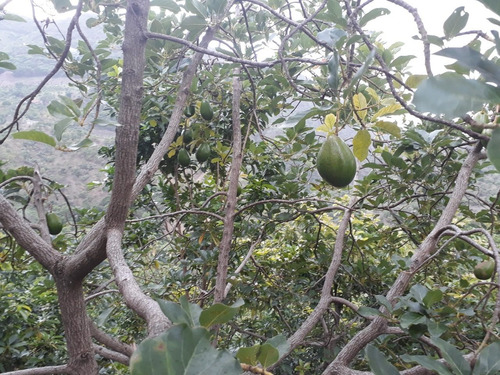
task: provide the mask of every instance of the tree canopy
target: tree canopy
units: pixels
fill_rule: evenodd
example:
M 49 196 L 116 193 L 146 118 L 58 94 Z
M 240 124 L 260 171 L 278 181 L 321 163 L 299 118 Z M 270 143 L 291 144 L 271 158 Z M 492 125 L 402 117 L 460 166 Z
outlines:
M 500 223 L 500 9 L 496 0 L 476 0 L 471 10 L 461 4 L 449 15 L 443 15 L 442 33 L 431 36 L 416 7 L 402 0 L 187 0 L 180 2 L 169 0 L 50 0 L 44 5 L 64 17 L 41 17 L 38 3 L 32 0 L 33 16 L 28 20 L 9 12 L 8 0 L 0 3 L 0 27 L 23 22 L 36 25 L 41 43 L 27 45 L 21 64 L 18 51 L 0 52 L 0 73 L 34 63 L 29 75 L 39 75 L 39 60 L 51 68 L 25 96 L 15 99 L 15 110 L 0 117 L 0 149 L 10 142 L 43 144 L 37 161 L 17 168 L 0 165 L 0 322 L 0 371 L 9 374 L 319 374 L 492 375 L 500 373 L 500 256 L 498 251 Z M 87 157 L 105 159 L 105 177 L 88 185 L 103 190 L 104 201 L 76 204 L 78 196 L 45 171 L 53 161 L 42 158 L 47 149 L 59 150 L 58 162 L 86 174 Z M 420 49 L 405 56 L 403 41 L 390 44 L 372 24 L 378 18 L 390 23 L 394 6 L 411 15 Z M 467 22 L 472 11 L 484 15 L 484 30 L 471 29 Z M 434 73 L 436 55 L 447 58 L 449 63 Z M 64 79 L 63 89 L 50 89 L 53 79 Z M 35 122 L 28 117 L 32 112 L 43 111 Z M 46 92 L 53 94 L 46 103 L 41 99 Z M 2 95 L 3 105 L 13 100 Z M 105 142 L 112 133 L 114 144 Z

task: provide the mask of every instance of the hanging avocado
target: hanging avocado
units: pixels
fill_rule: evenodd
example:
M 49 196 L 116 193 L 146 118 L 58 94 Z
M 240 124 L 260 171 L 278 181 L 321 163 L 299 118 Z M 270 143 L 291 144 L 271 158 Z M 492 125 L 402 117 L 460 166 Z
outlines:
M 182 134 L 183 134 L 183 140 L 184 144 L 188 144 L 192 142 L 193 138 L 193 131 L 190 129 L 185 129 Z
M 63 228 L 63 224 L 59 217 L 54 213 L 50 213 L 46 214 L 46 219 L 48 228 L 51 235 L 55 235 L 59 234 L 62 230 Z
M 211 152 L 210 145 L 207 143 L 202 143 L 198 148 L 195 155 L 198 162 L 202 163 L 208 160 L 210 156 Z
M 317 161 L 317 169 L 320 175 L 325 181 L 334 186 L 340 188 L 349 185 L 354 178 L 356 171 L 356 162 L 353 154 L 349 147 L 336 135 L 330 135 L 322 146 L 318 154 Z
M 182 148 L 178 153 L 178 162 L 181 166 L 185 167 L 189 166 L 190 162 L 190 157 L 188 152 L 186 149 Z
M 184 115 L 189 118 L 190 117 L 191 117 L 195 114 L 195 110 L 196 110 L 194 105 L 188 105 L 184 110 Z
M 211 121 L 213 118 L 213 111 L 210 105 L 210 103 L 206 102 L 202 102 L 200 106 L 200 113 L 203 119 L 207 121 Z

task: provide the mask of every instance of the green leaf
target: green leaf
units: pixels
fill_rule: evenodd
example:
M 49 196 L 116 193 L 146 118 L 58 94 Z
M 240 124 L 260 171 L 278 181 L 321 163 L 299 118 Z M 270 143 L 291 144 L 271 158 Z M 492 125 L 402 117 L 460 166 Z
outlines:
M 406 79 L 405 84 L 411 88 L 417 88 L 420 83 L 428 77 L 425 75 L 411 75 Z
M 55 8 L 59 13 L 66 12 L 72 9 L 74 9 L 74 6 L 72 5 L 70 0 L 51 0 Z
M 345 91 L 345 95 L 347 95 L 353 88 L 370 66 L 372 62 L 376 52 L 374 48 L 373 50 L 371 50 L 364 63 L 363 64 L 353 76 L 349 85 Z
M 489 159 L 493 165 L 494 165 L 498 172 L 500 172 L 500 128 L 496 128 L 492 133 L 492 134 L 487 146 L 487 154 Z
M 358 93 L 353 96 L 353 103 L 357 116 L 361 121 L 366 117 L 367 111 L 367 102 L 365 97 L 362 93 Z
M 185 296 L 182 296 L 180 299 L 182 305 L 177 304 L 171 301 L 157 300 L 162 311 L 174 324 L 180 324 L 184 323 L 192 327 L 199 325 L 199 317 L 202 310 L 199 306 L 194 304 L 190 304 Z
M 498 375 L 500 372 L 500 340 L 487 346 L 480 351 L 478 359 L 475 364 L 474 368 L 473 375 Z
M 335 45 L 339 40 L 347 35 L 345 31 L 337 28 L 330 28 L 323 30 L 317 34 L 317 39 L 327 44 L 331 47 L 333 48 Z
M 29 130 L 31 131 L 22 131 L 15 133 L 12 135 L 14 139 L 21 139 L 34 141 L 44 143 L 54 147 L 56 146 L 56 141 L 54 138 L 43 132 L 34 130 Z
M 485 103 L 493 102 L 494 103 L 500 102 L 500 89 L 476 80 L 469 80 L 455 73 L 446 73 L 426 80 L 420 84 L 414 95 L 413 102 L 417 109 L 421 112 L 430 112 L 436 114 L 443 114 L 448 117 L 453 118 L 459 117 L 464 115 L 469 111 L 477 111 L 481 109 Z
M 417 57 L 413 55 L 407 55 L 405 56 L 399 56 L 390 63 L 390 67 L 393 67 L 401 69 L 401 68 L 405 67 L 408 63 L 410 61 L 415 58 Z
M 51 115 L 55 116 L 60 115 L 68 117 L 73 118 L 76 120 L 75 115 L 71 109 L 69 108 L 64 104 L 58 101 L 54 100 L 47 106 L 47 109 Z
M 498 15 L 500 15 L 500 2 L 497 0 L 477 0 L 480 2 L 488 8 L 494 12 Z
M 44 49 L 39 46 L 35 45 L 27 45 L 28 48 L 29 46 L 28 54 L 36 54 L 45 55 Z
M 8 13 L 3 16 L 3 20 L 8 20 L 18 22 L 28 22 L 22 17 L 14 14 L 10 14 Z
M 378 121 L 372 126 L 374 126 L 391 135 L 397 138 L 401 138 L 401 131 L 397 123 L 390 122 L 384 121 Z
M 402 360 L 406 362 L 415 362 L 425 368 L 430 370 L 435 371 L 440 375 L 453 375 L 447 368 L 444 364 L 430 357 L 422 355 L 409 355 L 405 354 L 401 356 Z
M 415 312 L 406 312 L 401 316 L 400 320 L 400 324 L 402 328 L 408 328 L 412 325 L 420 324 L 426 322 L 426 317 L 419 313 Z
M 132 375 L 147 375 L 160 374 L 162 370 L 167 368 L 167 357 L 166 353 L 167 347 L 166 343 L 168 332 L 155 337 L 142 341 L 130 358 L 130 367 Z M 160 369 L 158 372 L 154 372 L 154 368 Z
M 394 103 L 382 108 L 378 111 L 372 116 L 372 121 L 373 121 L 379 117 L 392 114 L 402 108 L 402 106 L 398 103 Z
M 429 35 L 428 34 L 427 39 L 429 42 L 430 43 L 436 45 L 440 47 L 443 47 L 444 45 L 443 39 L 437 36 L 433 35 Z
M 71 118 L 67 117 L 57 122 L 54 126 L 54 134 L 57 140 L 57 141 L 61 141 L 62 137 L 63 134 L 68 127 L 72 124 L 74 120 Z
M 371 144 L 371 137 L 369 131 L 366 129 L 361 129 L 356 134 L 353 139 L 353 152 L 357 159 L 361 161 L 365 160 L 368 155 L 369 148 Z
M 269 339 L 265 342 L 275 347 L 278 351 L 280 356 L 282 356 L 286 354 L 289 350 L 290 349 L 290 345 L 285 336 L 280 334 Z
M 205 29 L 207 25 L 206 19 L 200 16 L 188 16 L 181 21 L 181 27 L 182 27 L 187 30 L 194 33 L 198 33 Z
M 9 62 L 4 61 L 0 61 L 0 68 L 2 68 L 10 70 L 15 70 L 16 68 L 17 67 L 13 64 Z
M 361 306 L 357 311 L 358 314 L 366 318 L 368 318 L 376 316 L 382 316 L 383 314 L 377 309 L 369 307 L 363 306 Z
M 457 8 L 453 12 L 444 23 L 443 27 L 445 36 L 448 40 L 449 39 L 457 35 L 466 25 L 468 20 L 469 14 L 463 10 L 466 9 L 462 6 Z
M 217 303 L 204 310 L 200 315 L 200 324 L 205 327 L 210 327 L 217 324 L 222 324 L 227 322 L 231 320 L 239 311 L 239 307 L 243 305 L 244 301 L 240 300 L 232 306 L 227 306 L 221 303 Z
M 392 305 L 386 297 L 382 295 L 375 295 L 375 299 L 382 305 L 386 308 L 388 312 L 392 313 L 393 309 L 393 307 Z
M 427 293 L 423 299 L 423 302 L 425 306 L 429 308 L 434 304 L 441 301 L 443 296 L 443 294 L 441 290 L 432 290 L 428 292 Z
M 181 9 L 177 3 L 173 0 L 152 0 L 150 6 L 158 6 L 169 10 L 174 13 L 177 13 L 181 11 Z
M 460 351 L 452 345 L 445 341 L 437 337 L 433 337 L 431 340 L 440 350 L 442 356 L 447 362 L 453 371 L 456 375 L 470 375 L 471 373 L 470 365 L 469 364 L 462 355 Z
M 77 150 L 84 147 L 88 147 L 92 145 L 94 143 L 88 138 L 84 138 L 83 140 L 76 144 L 74 144 L 70 146 L 68 146 L 68 149 L 76 151 Z
M 365 14 L 359 21 L 359 26 L 363 27 L 369 22 L 372 20 L 381 16 L 390 14 L 389 10 L 385 8 L 374 8 Z
M 456 59 L 461 65 L 473 70 L 477 71 L 487 80 L 485 81 L 494 82 L 500 85 L 500 67 L 493 62 L 485 58 L 482 54 L 467 46 L 459 48 L 447 48 L 435 53 L 438 55 Z
M 208 16 L 208 12 L 206 6 L 197 0 L 185 0 L 185 9 L 195 14 L 200 18 L 204 19 Z
M 277 349 L 269 343 L 264 343 L 266 344 L 261 345 L 257 357 L 258 361 L 261 363 L 264 368 L 266 368 L 277 362 L 279 358 L 279 353 Z
M 218 15 L 222 15 L 222 14 L 225 9 L 227 4 L 227 0 L 207 0 L 207 3 L 206 1 L 207 6 L 214 14 Z
M 66 107 L 72 112 L 75 117 L 79 117 L 81 114 L 80 108 L 79 107 L 77 103 L 72 99 L 66 96 L 59 96 L 59 97 Z
M 399 371 L 391 364 L 387 360 L 383 354 L 373 345 L 368 345 L 366 348 L 366 353 L 369 365 L 371 369 L 375 375 L 399 375 Z
M 255 345 L 251 347 L 245 347 L 239 348 L 236 354 L 236 358 L 242 363 L 248 364 L 253 366 L 257 365 L 257 357 L 260 347 L 260 345 Z
M 155 338 L 144 340 L 132 356 L 130 362 L 132 375 L 210 375 L 215 374 L 238 375 L 242 372 L 238 361 L 226 351 L 217 350 L 211 345 L 209 332 L 203 327 L 192 328 L 185 324 L 173 326 L 165 333 Z
M 447 331 L 447 327 L 445 324 L 437 322 L 430 320 L 428 320 L 427 325 L 428 330 L 430 335 L 433 336 L 439 337 L 440 336 Z

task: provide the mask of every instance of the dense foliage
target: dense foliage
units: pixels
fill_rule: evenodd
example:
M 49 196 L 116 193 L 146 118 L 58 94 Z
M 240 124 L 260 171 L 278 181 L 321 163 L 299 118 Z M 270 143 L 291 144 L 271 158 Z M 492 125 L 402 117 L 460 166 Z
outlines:
M 117 128 L 116 143 L 99 148 L 98 156 L 106 159 L 105 178 L 92 186 L 104 189 L 109 199 L 77 207 L 72 196 L 36 163 L 16 169 L 0 166 L 0 333 L 0 372 L 47 366 L 45 373 L 92 374 L 148 374 L 155 365 L 169 374 L 197 374 L 210 363 L 208 373 L 258 372 L 261 366 L 276 374 L 353 374 L 353 369 L 378 374 L 406 373 L 425 374 L 428 367 L 440 374 L 498 374 L 500 299 L 500 187 L 500 33 L 500 10 L 495 0 L 478 0 L 473 10 L 460 6 L 444 20 L 442 35 L 428 35 L 416 9 L 402 0 L 259 1 L 131 0 L 127 2 L 50 0 L 56 12 L 73 17 L 65 30 L 56 29 L 57 19 L 39 23 L 44 45 L 29 45 L 28 53 L 53 62 L 53 74 L 63 72 L 71 90 L 46 104 L 54 126 L 32 126 L 26 117 L 47 82 L 22 99 L 12 115 L 0 117 L 2 141 L 39 142 L 65 153 L 81 153 L 99 140 L 101 126 Z M 356 157 L 357 175 L 347 188 L 335 188 L 321 179 L 316 169 L 317 155 L 327 136 L 342 138 Z M 423 50 L 412 56 L 401 54 L 402 43 L 386 44 L 382 30 L 373 33 L 370 23 L 381 16 L 391 20 L 389 5 L 402 7 L 413 16 Z M 492 10 L 483 31 L 468 29 L 468 12 Z M 493 274 L 481 281 L 474 276 L 474 267 L 485 259 L 495 263 Z M 452 59 L 444 74 L 434 75 L 431 51 Z M 0 52 L 0 68 L 13 70 L 19 63 Z M 23 21 L 6 7 L 1 24 Z M 422 64 L 427 74 L 413 73 Z

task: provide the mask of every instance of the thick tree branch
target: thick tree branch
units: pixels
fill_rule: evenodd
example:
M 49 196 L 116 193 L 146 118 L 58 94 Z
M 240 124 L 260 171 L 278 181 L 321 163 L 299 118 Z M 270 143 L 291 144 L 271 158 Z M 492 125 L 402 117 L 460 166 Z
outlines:
M 2 375 L 41 375 L 64 374 L 71 374 L 69 370 L 67 365 L 62 365 L 60 366 L 50 366 L 21 370 L 11 371 L 2 373 Z
M 63 256 L 57 251 L 52 248 L 51 244 L 43 240 L 38 233 L 33 230 L 27 221 L 22 218 L 14 209 L 10 203 L 0 193 L 0 222 L 5 230 L 7 230 L 25 250 L 29 252 L 38 262 L 52 274 L 54 275 L 56 264 L 62 260 Z
M 243 156 L 240 112 L 241 86 L 239 78 L 239 69 L 235 69 L 232 88 L 233 90 L 232 107 L 233 149 L 231 167 L 229 174 L 229 184 L 227 192 L 227 199 L 225 207 L 223 236 L 219 245 L 219 253 L 217 265 L 217 272 L 214 297 L 216 303 L 224 300 L 225 296 L 225 289 L 226 285 L 230 252 L 233 239 L 235 211 L 237 200 L 237 191 Z
M 129 359 L 130 357 L 121 353 L 113 351 L 104 347 L 97 345 L 94 344 L 93 348 L 95 353 L 100 355 L 105 358 L 108 359 L 121 363 L 128 366 L 129 364 Z

